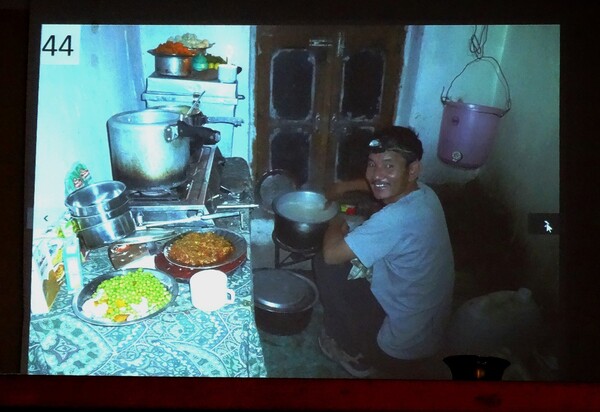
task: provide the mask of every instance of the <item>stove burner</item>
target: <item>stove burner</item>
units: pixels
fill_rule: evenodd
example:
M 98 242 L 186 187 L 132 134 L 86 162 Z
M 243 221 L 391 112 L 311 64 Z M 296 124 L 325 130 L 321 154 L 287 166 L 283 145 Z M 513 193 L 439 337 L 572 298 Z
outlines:
M 146 199 L 154 201 L 164 202 L 168 202 L 184 200 L 188 196 L 190 182 L 172 188 L 168 188 L 149 190 L 143 190 L 131 191 L 129 194 L 130 199 L 141 200 Z
M 158 197 L 172 194 L 171 190 L 164 189 L 165 190 L 147 191 L 140 191 L 136 193 L 139 193 L 141 196 Z

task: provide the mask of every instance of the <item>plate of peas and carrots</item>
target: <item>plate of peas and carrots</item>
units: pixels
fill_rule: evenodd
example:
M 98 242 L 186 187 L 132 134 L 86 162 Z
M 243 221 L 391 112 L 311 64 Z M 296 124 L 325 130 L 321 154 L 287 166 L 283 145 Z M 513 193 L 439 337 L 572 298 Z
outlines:
M 74 312 L 79 318 L 90 323 L 103 326 L 123 326 L 132 324 L 157 315 L 173 303 L 178 293 L 178 284 L 172 276 L 156 269 L 142 268 L 119 270 L 104 274 L 97 277 L 84 286 L 73 298 L 72 305 Z

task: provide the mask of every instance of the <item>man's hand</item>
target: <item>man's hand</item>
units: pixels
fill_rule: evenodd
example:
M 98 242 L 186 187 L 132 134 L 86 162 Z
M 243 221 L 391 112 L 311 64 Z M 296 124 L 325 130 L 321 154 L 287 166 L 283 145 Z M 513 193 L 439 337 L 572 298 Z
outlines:
M 323 240 L 323 253 L 324 261 L 328 264 L 337 264 L 349 261 L 356 256 L 344 240 L 344 238 L 349 231 L 349 227 L 343 215 L 338 214 L 330 221 Z

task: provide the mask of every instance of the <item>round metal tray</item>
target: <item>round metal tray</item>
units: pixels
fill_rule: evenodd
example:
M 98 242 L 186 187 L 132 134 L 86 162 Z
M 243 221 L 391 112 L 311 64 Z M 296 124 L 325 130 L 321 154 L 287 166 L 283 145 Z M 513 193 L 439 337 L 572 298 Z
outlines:
M 197 270 L 216 269 L 226 266 L 238 261 L 243 257 L 246 256 L 247 250 L 247 243 L 244 237 L 232 231 L 219 228 L 209 228 L 205 229 L 195 230 L 184 232 L 177 236 L 172 238 L 166 242 L 163 248 L 163 252 L 164 256 L 169 263 L 184 268 Z M 208 265 L 189 265 L 179 262 L 168 255 L 170 250 L 170 249 L 174 242 L 186 235 L 190 233 L 209 233 L 211 232 L 224 237 L 233 244 L 234 250 L 225 260 Z
M 83 287 L 79 292 L 74 295 L 72 302 L 72 308 L 77 317 L 89 323 L 102 326 L 124 326 L 134 324 L 157 315 L 173 304 L 179 292 L 179 288 L 175 279 L 168 274 L 155 269 L 143 268 L 144 272 L 150 272 L 162 283 L 171 294 L 171 300 L 164 306 L 158 310 L 147 315 L 133 320 L 122 322 L 114 322 L 107 319 L 106 320 L 88 317 L 83 311 L 82 307 L 85 302 L 90 299 L 102 281 L 118 276 L 122 276 L 137 270 L 137 268 L 133 269 L 126 269 L 114 271 L 97 277 Z

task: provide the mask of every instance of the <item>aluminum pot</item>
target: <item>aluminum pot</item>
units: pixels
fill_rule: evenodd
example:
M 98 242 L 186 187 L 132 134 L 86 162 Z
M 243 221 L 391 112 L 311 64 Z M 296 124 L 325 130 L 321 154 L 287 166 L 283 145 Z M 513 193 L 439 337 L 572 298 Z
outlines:
M 84 243 L 89 249 L 95 249 L 114 242 L 115 241 L 123 238 L 135 232 L 136 226 L 132 212 L 129 209 L 127 212 L 115 217 L 106 220 L 98 224 L 81 230 L 77 233 Z
M 65 204 L 73 217 L 86 217 L 101 214 L 112 211 L 121 207 L 129 201 L 126 192 L 126 185 L 120 181 L 102 181 L 104 182 L 93 183 L 71 192 L 65 199 Z
M 177 77 L 188 77 L 192 72 L 192 62 L 194 55 L 187 56 L 179 55 L 166 55 L 156 54 L 153 50 L 149 50 L 149 53 L 154 55 L 155 59 L 155 72 L 161 75 Z
M 129 211 L 129 202 L 127 201 L 122 205 L 112 210 L 93 215 L 87 216 L 72 216 L 77 223 L 80 229 L 88 228 L 99 224 L 108 220 L 119 216 Z
M 110 148 L 112 172 L 115 179 L 124 182 L 128 189 L 143 191 L 170 189 L 183 183 L 186 179 L 186 171 L 190 157 L 190 138 L 199 139 L 200 144 L 213 144 L 219 141 L 220 136 L 219 132 L 205 127 L 193 127 L 180 120 L 180 116 L 177 112 L 155 109 L 144 109 L 146 110 L 122 112 L 113 116 L 107 121 Z
M 253 270 L 253 284 L 256 322 L 258 327 L 265 332 L 277 335 L 292 335 L 302 332 L 308 325 L 311 319 L 314 305 L 318 302 L 318 290 L 315 284 L 309 279 L 290 270 L 265 268 Z
M 322 244 L 323 237 L 329 222 L 339 212 L 339 206 L 336 202 L 332 202 L 325 207 L 326 201 L 325 196 L 319 193 L 310 191 L 294 191 L 277 196 L 273 201 L 272 208 L 275 215 L 274 220 L 274 232 L 278 239 L 286 245 L 300 250 L 318 249 Z

